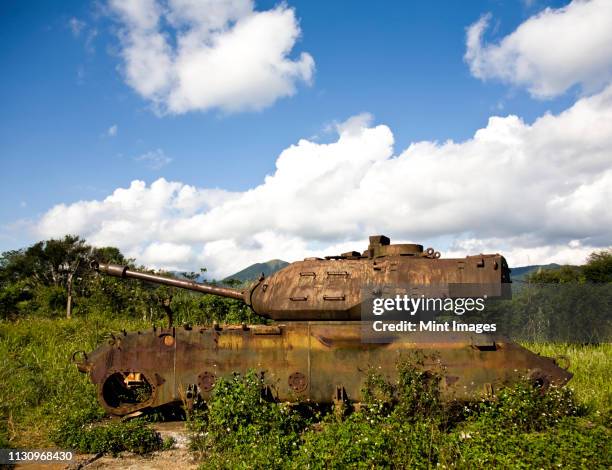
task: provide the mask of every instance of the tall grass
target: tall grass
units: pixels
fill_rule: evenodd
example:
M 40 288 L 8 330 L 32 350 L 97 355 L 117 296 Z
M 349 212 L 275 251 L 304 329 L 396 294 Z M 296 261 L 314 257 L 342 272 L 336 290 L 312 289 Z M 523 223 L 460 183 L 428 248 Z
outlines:
M 578 400 L 601 413 L 609 413 L 612 408 L 612 343 L 606 343 L 595 345 L 585 345 L 554 343 L 527 343 L 523 345 L 531 350 L 544 356 L 554 357 L 560 355 L 565 356 L 569 359 L 570 365 L 569 371 L 575 375 L 567 385 L 574 390 Z
M 75 409 L 89 409 L 102 413 L 95 399 L 95 390 L 85 375 L 78 372 L 70 360 L 72 353 L 77 350 L 90 351 L 100 344 L 111 330 L 144 328 L 141 321 L 94 317 L 69 320 L 33 318 L 12 322 L 0 322 L 0 440 L 5 439 L 12 447 L 44 447 L 50 445 L 49 432 L 64 415 Z
M 92 416 L 101 416 L 103 412 L 96 400 L 94 388 L 85 375 L 79 373 L 70 362 L 71 354 L 77 350 L 91 351 L 101 344 L 110 331 L 145 329 L 150 326 L 142 321 L 92 315 L 86 318 L 62 319 L 28 318 L 15 322 L 0 322 L 0 447 L 47 447 L 52 445 L 51 438 L 54 430 L 77 410 L 88 413 Z M 612 398 L 612 344 L 586 346 L 563 344 L 525 344 L 529 349 L 547 356 L 565 355 L 569 357 L 574 377 L 570 383 L 579 401 L 588 404 L 594 414 L 609 416 Z M 367 420 L 356 422 L 354 417 L 345 427 L 332 423 L 318 423 L 297 441 L 292 434 L 289 444 L 303 446 L 305 455 L 310 448 L 314 454 L 324 448 L 337 453 L 334 442 L 346 438 L 347 442 L 353 442 L 354 435 L 349 426 L 357 427 L 362 435 L 374 446 L 372 439 L 380 437 L 385 427 L 370 428 Z M 539 446 L 544 438 L 538 433 L 530 435 L 533 441 L 524 440 L 526 452 L 533 446 Z M 458 439 L 457 449 L 468 449 L 457 432 L 447 439 Z M 609 432 L 599 428 L 597 441 L 605 444 Z M 576 435 L 587 440 L 590 432 L 587 426 Z M 458 458 L 454 451 L 447 459 Z M 264 432 L 262 439 L 272 438 Z M 483 438 L 482 447 L 490 442 Z M 440 450 L 440 460 L 445 457 Z M 413 438 L 419 433 L 412 432 Z M 448 444 L 446 436 L 443 441 Z

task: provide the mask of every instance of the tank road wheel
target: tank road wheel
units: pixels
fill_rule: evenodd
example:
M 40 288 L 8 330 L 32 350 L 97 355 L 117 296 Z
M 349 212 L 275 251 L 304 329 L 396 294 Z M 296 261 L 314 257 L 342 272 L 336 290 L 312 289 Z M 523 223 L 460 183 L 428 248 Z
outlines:
M 211 392 L 214 387 L 216 380 L 216 376 L 212 372 L 206 371 L 198 376 L 198 386 L 201 392 L 207 393 Z
M 294 372 L 289 376 L 288 381 L 289 386 L 294 392 L 298 393 L 302 393 L 307 389 L 308 385 L 308 379 L 303 373 L 299 372 Z
M 114 415 L 123 416 L 148 407 L 154 403 L 157 392 L 157 388 L 155 382 L 149 378 L 149 374 L 141 372 L 129 371 L 110 370 L 102 382 L 98 385 L 98 395 L 99 401 L 108 412 Z

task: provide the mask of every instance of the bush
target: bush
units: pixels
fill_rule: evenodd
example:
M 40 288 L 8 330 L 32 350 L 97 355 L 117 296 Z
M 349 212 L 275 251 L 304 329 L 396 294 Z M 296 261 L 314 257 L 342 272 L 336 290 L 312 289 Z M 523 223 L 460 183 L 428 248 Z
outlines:
M 587 408 L 576 403 L 572 389 L 551 387 L 545 393 L 541 388 L 528 382 L 521 382 L 510 388 L 502 390 L 494 401 L 483 401 L 468 408 L 469 418 L 459 429 L 449 435 L 442 461 L 460 466 L 472 467 L 493 466 L 518 468 L 549 467 L 562 467 L 571 468 L 589 466 L 607 468 L 610 462 L 610 432 L 606 428 L 578 418 L 586 413 Z
M 538 387 L 526 381 L 517 384 L 513 387 L 501 390 L 494 401 L 488 401 L 484 400 L 477 404 L 470 410 L 473 415 L 471 419 L 477 422 L 483 427 L 494 427 L 523 432 L 541 431 L 557 424 L 565 417 L 582 415 L 586 412 L 585 408 L 577 404 L 571 389 L 551 386 L 545 391 Z
M 193 417 L 191 427 L 195 434 L 192 440 L 192 449 L 203 452 L 206 456 L 207 464 L 214 468 L 234 468 L 238 467 L 261 468 L 279 467 L 297 446 L 300 430 L 304 427 L 305 423 L 296 412 L 289 407 L 268 401 L 263 395 L 264 387 L 263 380 L 252 371 L 244 376 L 236 375 L 230 380 L 220 379 L 216 382 L 212 395 L 205 409 Z
M 612 468 L 612 459 L 610 430 L 581 419 L 567 417 L 562 419 L 549 432 L 535 432 L 521 433 L 499 427 L 494 428 L 480 427 L 451 435 L 441 462 L 449 466 L 464 468 L 576 468 Z
M 589 466 L 607 468 L 610 463 L 610 431 L 604 426 L 591 423 L 582 418 L 587 409 L 576 403 L 571 389 L 551 388 L 546 392 L 526 381 L 502 390 L 495 399 L 471 404 L 443 403 L 439 395 L 439 375 L 424 370 L 424 357 L 416 355 L 398 363 L 398 379 L 391 382 L 373 372 L 369 373 L 364 391 L 365 402 L 360 408 L 344 417 L 330 412 L 315 417 L 287 411 L 285 407 L 266 401 L 261 394 L 263 383 L 253 374 L 218 383 L 206 410 L 193 421 L 195 435 L 192 442 L 194 449 L 201 451 L 205 468 L 336 468 L 357 467 L 430 468 L 434 466 L 468 468 L 491 466 L 511 468 L 550 467 L 554 464 L 569 467 Z
M 569 354 L 575 376 L 571 383 L 582 402 L 588 401 L 593 414 L 577 403 L 571 390 L 550 388 L 546 394 L 526 383 L 499 392 L 496 400 L 462 405 L 460 410 L 439 400 L 437 374 L 425 372 L 422 358 L 414 356 L 398 364 L 398 377 L 394 382 L 372 373 L 367 377 L 365 394 L 367 401 L 359 410 L 340 417 L 324 406 L 319 414 L 310 408 L 297 409 L 268 401 L 262 393 L 263 381 L 254 373 L 218 381 L 207 406 L 192 416 L 193 448 L 201 453 L 207 468 L 286 468 L 403 467 L 413 468 L 439 466 L 466 468 L 492 467 L 579 467 L 610 468 L 610 346 L 537 345 L 544 355 Z M 10 322 L 0 321 L 0 447 L 49 447 L 54 443 L 82 451 L 115 453 L 124 450 L 147 452 L 164 446 L 156 433 L 140 420 L 124 423 L 103 421 L 104 412 L 97 403 L 94 386 L 68 361 L 72 352 L 79 349 L 90 351 L 100 344 L 108 331 L 134 330 L 144 327 L 146 322 L 92 315 L 88 318 L 58 319 L 32 318 Z
M 439 387 L 440 375 L 423 369 L 425 356 L 416 353 L 397 363 L 398 376 L 396 382 L 390 382 L 374 371 L 368 374 L 363 392 L 365 402 L 359 411 L 352 413 L 344 422 L 330 418 L 320 432 L 310 432 L 303 435 L 303 444 L 293 463 L 299 468 L 311 464 L 316 468 L 322 467 L 339 468 L 357 464 L 367 467 L 388 466 L 410 468 L 434 465 L 437 460 L 438 449 L 442 442 L 442 429 L 448 406 L 443 406 L 440 400 Z
M 25 280 L 20 280 L 13 283 L 8 283 L 4 285 L 0 285 L 0 319 L 8 319 L 15 318 L 22 314 L 23 310 L 29 303 L 33 297 L 33 294 L 28 282 Z
M 426 420 L 413 422 L 388 419 L 377 421 L 371 417 L 369 421 L 363 413 L 354 413 L 342 422 L 327 421 L 320 431 L 314 430 L 304 434 L 300 449 L 296 452 L 291 466 L 298 468 L 314 467 L 341 468 L 358 465 L 365 468 L 384 467 L 410 468 L 435 466 L 438 450 L 441 440 L 441 434 L 436 425 Z
M 110 453 L 114 455 L 122 451 L 128 451 L 140 454 L 148 453 L 162 448 L 163 442 L 159 434 L 148 426 L 145 421 L 138 419 L 107 423 L 95 422 L 100 418 L 97 413 L 85 412 L 76 412 L 72 415 L 65 418 L 58 428 L 51 433 L 51 438 L 55 444 L 62 447 L 76 450 L 85 453 Z

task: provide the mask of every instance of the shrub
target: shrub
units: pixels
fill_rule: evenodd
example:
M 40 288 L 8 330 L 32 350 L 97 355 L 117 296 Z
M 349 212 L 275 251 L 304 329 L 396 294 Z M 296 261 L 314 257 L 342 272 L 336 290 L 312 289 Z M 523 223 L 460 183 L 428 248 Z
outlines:
M 610 430 L 581 419 L 567 417 L 561 419 L 549 432 L 515 432 L 499 426 L 494 428 L 480 427 L 459 432 L 449 436 L 441 460 L 443 465 L 461 468 L 484 468 L 488 467 L 503 468 L 612 468 L 612 459 Z
M 163 444 L 159 434 L 148 426 L 145 421 L 138 419 L 105 423 L 98 421 L 100 417 L 97 413 L 89 411 L 83 412 L 76 412 L 64 420 L 51 434 L 51 438 L 55 444 L 62 447 L 77 450 L 84 453 L 110 453 L 114 455 L 122 451 L 128 451 L 140 454 L 148 453 L 162 448 Z
M 264 386 L 262 378 L 251 371 L 244 376 L 236 374 L 231 380 L 220 379 L 216 382 L 212 395 L 205 409 L 192 417 L 191 428 L 195 434 L 192 440 L 192 448 L 205 453 L 207 464 L 214 468 L 258 467 L 262 468 L 279 467 L 297 446 L 300 430 L 305 424 L 298 414 L 289 407 L 268 401 L 263 394 Z
M 576 403 L 571 389 L 551 387 L 544 394 L 541 388 L 528 382 L 522 382 L 500 392 L 495 400 L 479 402 L 468 409 L 470 416 L 464 424 L 448 436 L 441 461 L 460 467 L 476 467 L 491 466 L 509 468 L 546 468 L 557 467 L 572 468 L 590 466 L 597 468 L 610 468 L 610 431 L 603 426 L 593 424 L 578 417 L 586 413 L 587 408 Z
M 369 372 L 363 392 L 365 402 L 359 411 L 351 414 L 344 422 L 329 418 L 320 432 L 311 432 L 303 434 L 303 444 L 293 463 L 298 467 L 306 466 L 340 468 L 357 464 L 367 467 L 390 466 L 409 468 L 433 465 L 437 462 L 438 449 L 442 442 L 441 423 L 446 411 L 439 398 L 439 374 L 424 369 L 425 355 L 415 354 L 397 362 L 397 380 L 392 382 L 377 374 L 375 370 Z
M 557 424 L 565 417 L 582 415 L 587 410 L 576 403 L 572 390 L 568 388 L 562 388 L 551 386 L 545 391 L 540 388 L 526 381 L 521 382 L 510 388 L 502 389 L 498 394 L 495 400 L 489 401 L 484 400 L 473 406 L 471 419 L 483 427 L 494 427 L 523 432 L 541 431 Z

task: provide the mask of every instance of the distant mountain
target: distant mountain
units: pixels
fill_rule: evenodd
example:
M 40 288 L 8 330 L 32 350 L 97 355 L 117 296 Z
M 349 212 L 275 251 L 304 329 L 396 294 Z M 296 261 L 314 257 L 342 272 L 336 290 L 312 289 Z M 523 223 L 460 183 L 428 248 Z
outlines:
M 278 271 L 288 265 L 289 263 L 285 261 L 276 259 L 261 263 L 256 263 L 236 273 L 226 277 L 223 281 L 234 279 L 244 282 L 248 281 L 255 280 L 263 273 L 266 277 Z
M 527 276 L 532 273 L 536 272 L 540 269 L 556 269 L 561 267 L 560 265 L 553 263 L 552 264 L 540 265 L 532 265 L 528 266 L 516 267 L 511 268 L 511 278 L 513 282 L 520 282 L 525 281 Z

